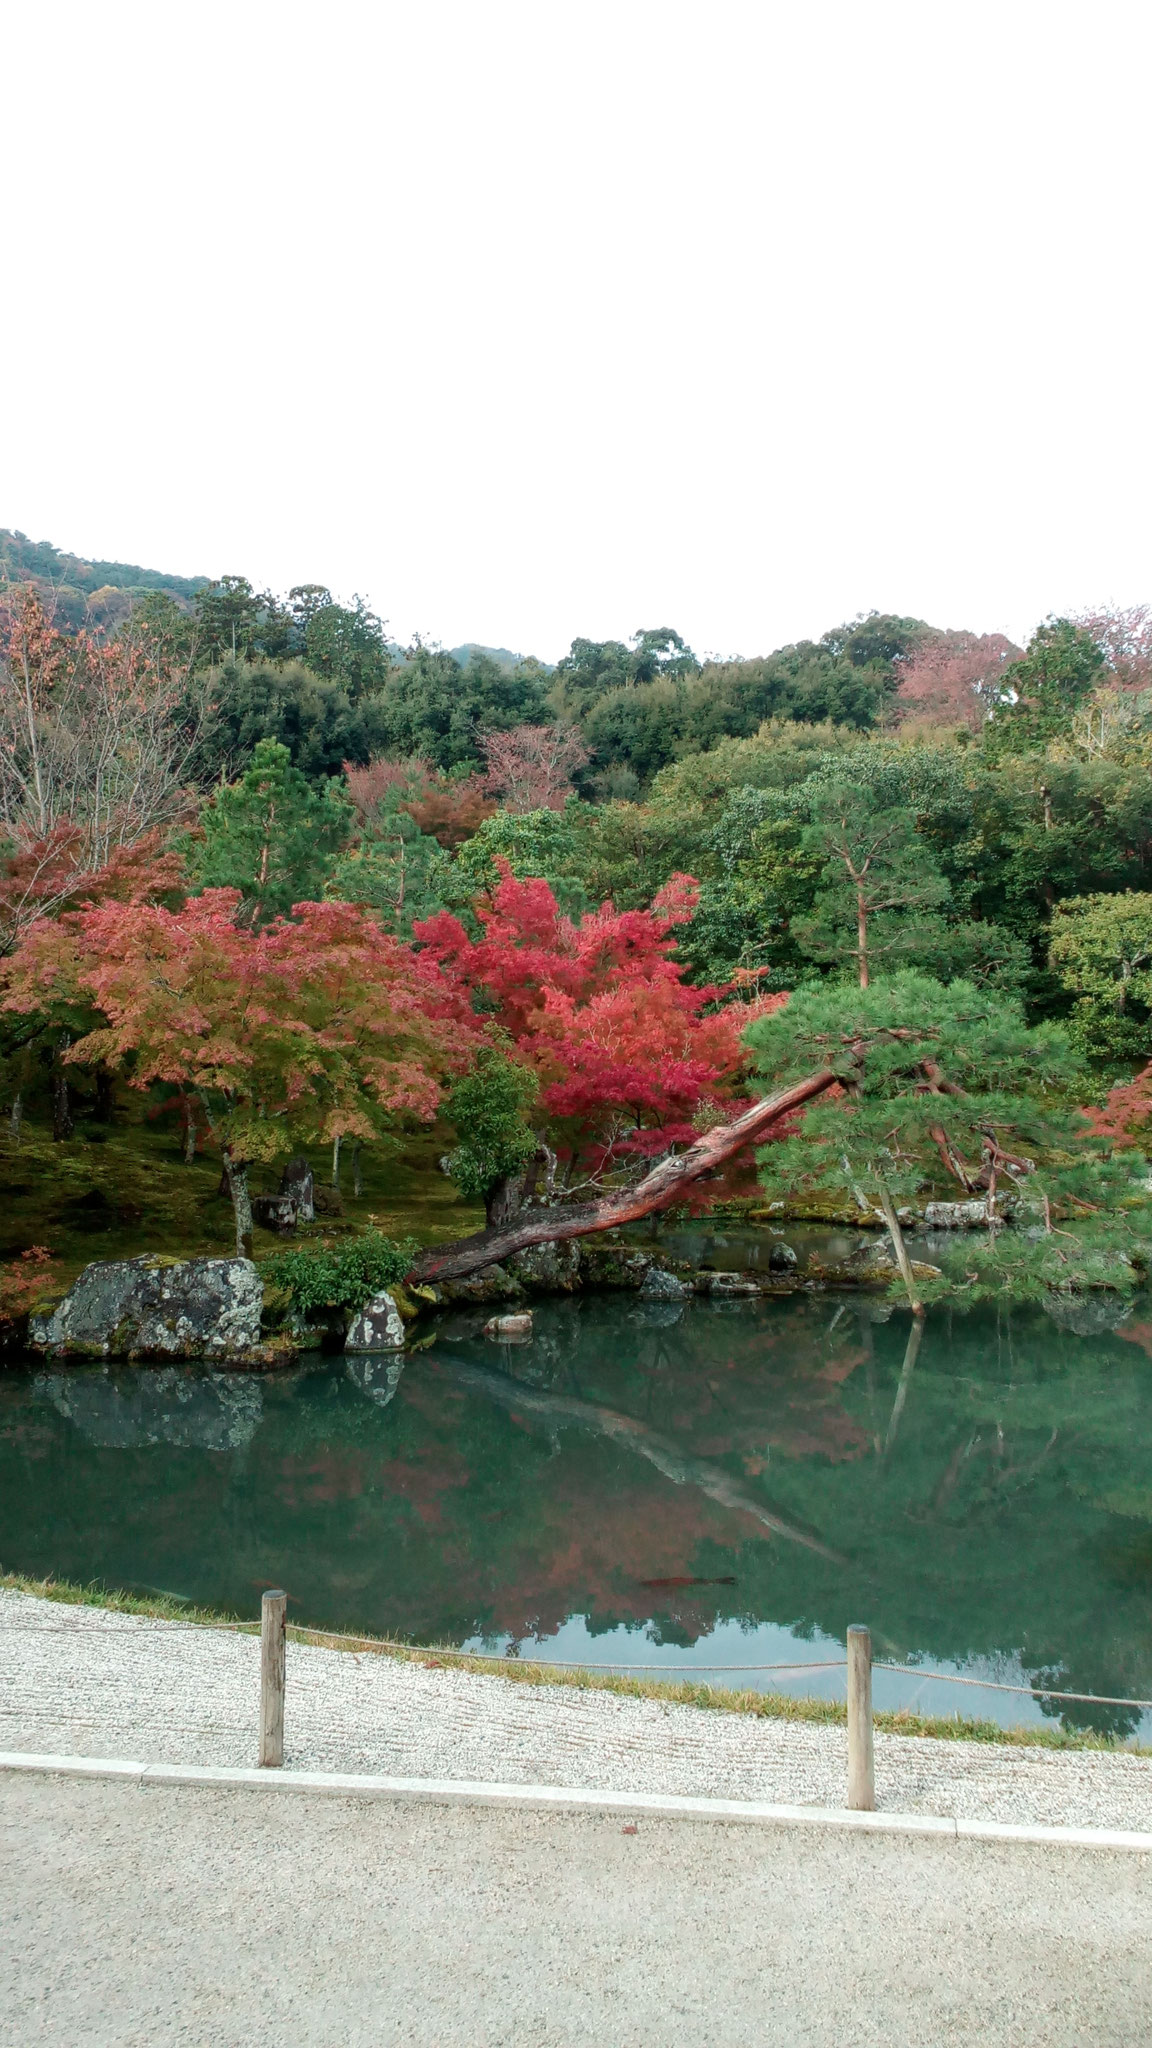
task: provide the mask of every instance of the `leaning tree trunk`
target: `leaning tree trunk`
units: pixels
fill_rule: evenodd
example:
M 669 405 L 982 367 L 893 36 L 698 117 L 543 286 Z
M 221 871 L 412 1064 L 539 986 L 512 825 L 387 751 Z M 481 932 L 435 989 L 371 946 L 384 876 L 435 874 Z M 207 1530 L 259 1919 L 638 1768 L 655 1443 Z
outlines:
M 536 1244 L 558 1242 L 616 1228 L 667 1207 L 681 1197 L 691 1183 L 712 1172 L 765 1133 L 772 1124 L 808 1103 L 843 1077 L 825 1068 L 775 1095 L 757 1102 L 731 1123 L 713 1127 L 683 1154 L 666 1156 L 632 1189 L 583 1204 L 523 1210 L 507 1221 L 458 1241 L 423 1251 L 413 1265 L 413 1278 L 424 1281 L 460 1278 Z

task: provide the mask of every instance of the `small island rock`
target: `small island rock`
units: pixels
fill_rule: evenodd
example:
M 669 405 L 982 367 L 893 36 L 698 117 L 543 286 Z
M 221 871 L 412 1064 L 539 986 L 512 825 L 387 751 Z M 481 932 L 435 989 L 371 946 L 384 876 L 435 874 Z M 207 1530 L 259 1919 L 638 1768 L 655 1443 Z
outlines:
M 518 1313 L 492 1317 L 484 1326 L 484 1337 L 503 1342 L 526 1342 L 531 1340 L 533 1333 L 533 1318 L 530 1310 Z
M 399 1309 L 391 1294 L 385 1291 L 372 1297 L 355 1315 L 345 1338 L 344 1352 L 362 1354 L 403 1349 L 405 1342 L 405 1325 Z

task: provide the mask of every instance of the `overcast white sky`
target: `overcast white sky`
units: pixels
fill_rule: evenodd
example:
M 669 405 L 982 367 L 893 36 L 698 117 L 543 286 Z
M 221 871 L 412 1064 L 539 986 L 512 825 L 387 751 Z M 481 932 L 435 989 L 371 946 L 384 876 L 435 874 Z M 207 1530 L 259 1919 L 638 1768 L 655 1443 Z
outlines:
M 757 653 L 877 606 L 1022 638 L 1048 611 L 1150 598 L 1149 100 L 1152 12 L 1145 6 L 1039 0 L 785 0 L 326 0 L 59 3 L 5 11 L 2 162 L 7 230 L 0 522 L 70 549 L 185 573 L 240 571 L 279 590 L 305 579 L 368 595 L 400 638 L 477 639 L 555 658 L 578 632 L 598 638 L 670 622 L 700 651 Z

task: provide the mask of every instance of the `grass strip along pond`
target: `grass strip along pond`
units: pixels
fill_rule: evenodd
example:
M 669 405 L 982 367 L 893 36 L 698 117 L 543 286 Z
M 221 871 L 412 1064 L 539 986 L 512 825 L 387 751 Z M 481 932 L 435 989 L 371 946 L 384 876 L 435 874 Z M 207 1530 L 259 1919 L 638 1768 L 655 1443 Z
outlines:
M 883 1301 L 810 1297 L 649 1304 L 587 1295 L 537 1305 L 533 1343 L 499 1348 L 481 1338 L 478 1310 L 439 1318 L 426 1347 L 403 1361 L 308 1357 L 294 1370 L 261 1376 L 184 1367 L 17 1367 L 0 1378 L 0 1558 L 7 1570 L 124 1586 L 163 1602 L 255 1616 L 264 1586 L 286 1584 L 297 1624 L 498 1656 L 503 1667 L 644 1667 L 644 1680 L 762 1683 L 838 1712 L 846 1624 L 869 1622 L 879 1664 L 913 1668 L 876 1671 L 877 1709 L 955 1715 L 958 1690 L 916 1666 L 966 1678 L 960 1711 L 994 1721 L 1149 1741 L 1152 1717 L 1123 1702 L 1152 1698 L 1152 1315 L 1138 1301 L 1117 1328 L 1080 1334 L 1039 1310 L 930 1312 L 913 1372 L 905 1372 L 909 1318 Z

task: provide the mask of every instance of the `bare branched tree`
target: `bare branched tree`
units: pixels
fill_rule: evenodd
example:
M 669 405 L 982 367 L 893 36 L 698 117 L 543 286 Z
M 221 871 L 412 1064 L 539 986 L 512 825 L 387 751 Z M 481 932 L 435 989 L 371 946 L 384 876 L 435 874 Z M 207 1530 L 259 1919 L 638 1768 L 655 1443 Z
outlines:
M 156 826 L 173 822 L 188 809 L 187 787 L 213 711 L 209 686 L 186 666 L 165 664 L 128 630 L 117 640 L 102 643 L 84 631 L 72 637 L 56 630 L 36 591 L 29 586 L 0 606 L 0 819 L 12 844 L 23 848 L 66 823 L 84 834 L 86 863 L 93 869 L 104 866 L 115 848 L 127 847 Z
M 572 789 L 572 775 L 589 760 L 588 750 L 575 726 L 557 722 L 547 726 L 520 725 L 508 731 L 485 735 L 481 741 L 487 767 L 486 785 L 490 793 L 501 798 L 507 811 L 522 813 L 543 809 L 561 810 Z
M 127 627 L 120 638 L 103 643 L 85 631 L 71 637 L 56 628 L 36 589 L 28 585 L 6 595 L 0 606 L 0 835 L 7 841 L 8 869 L 34 914 L 42 914 L 75 893 L 77 879 L 105 868 L 113 857 L 189 814 L 196 761 L 215 714 L 211 685 L 188 664 L 166 663 Z

